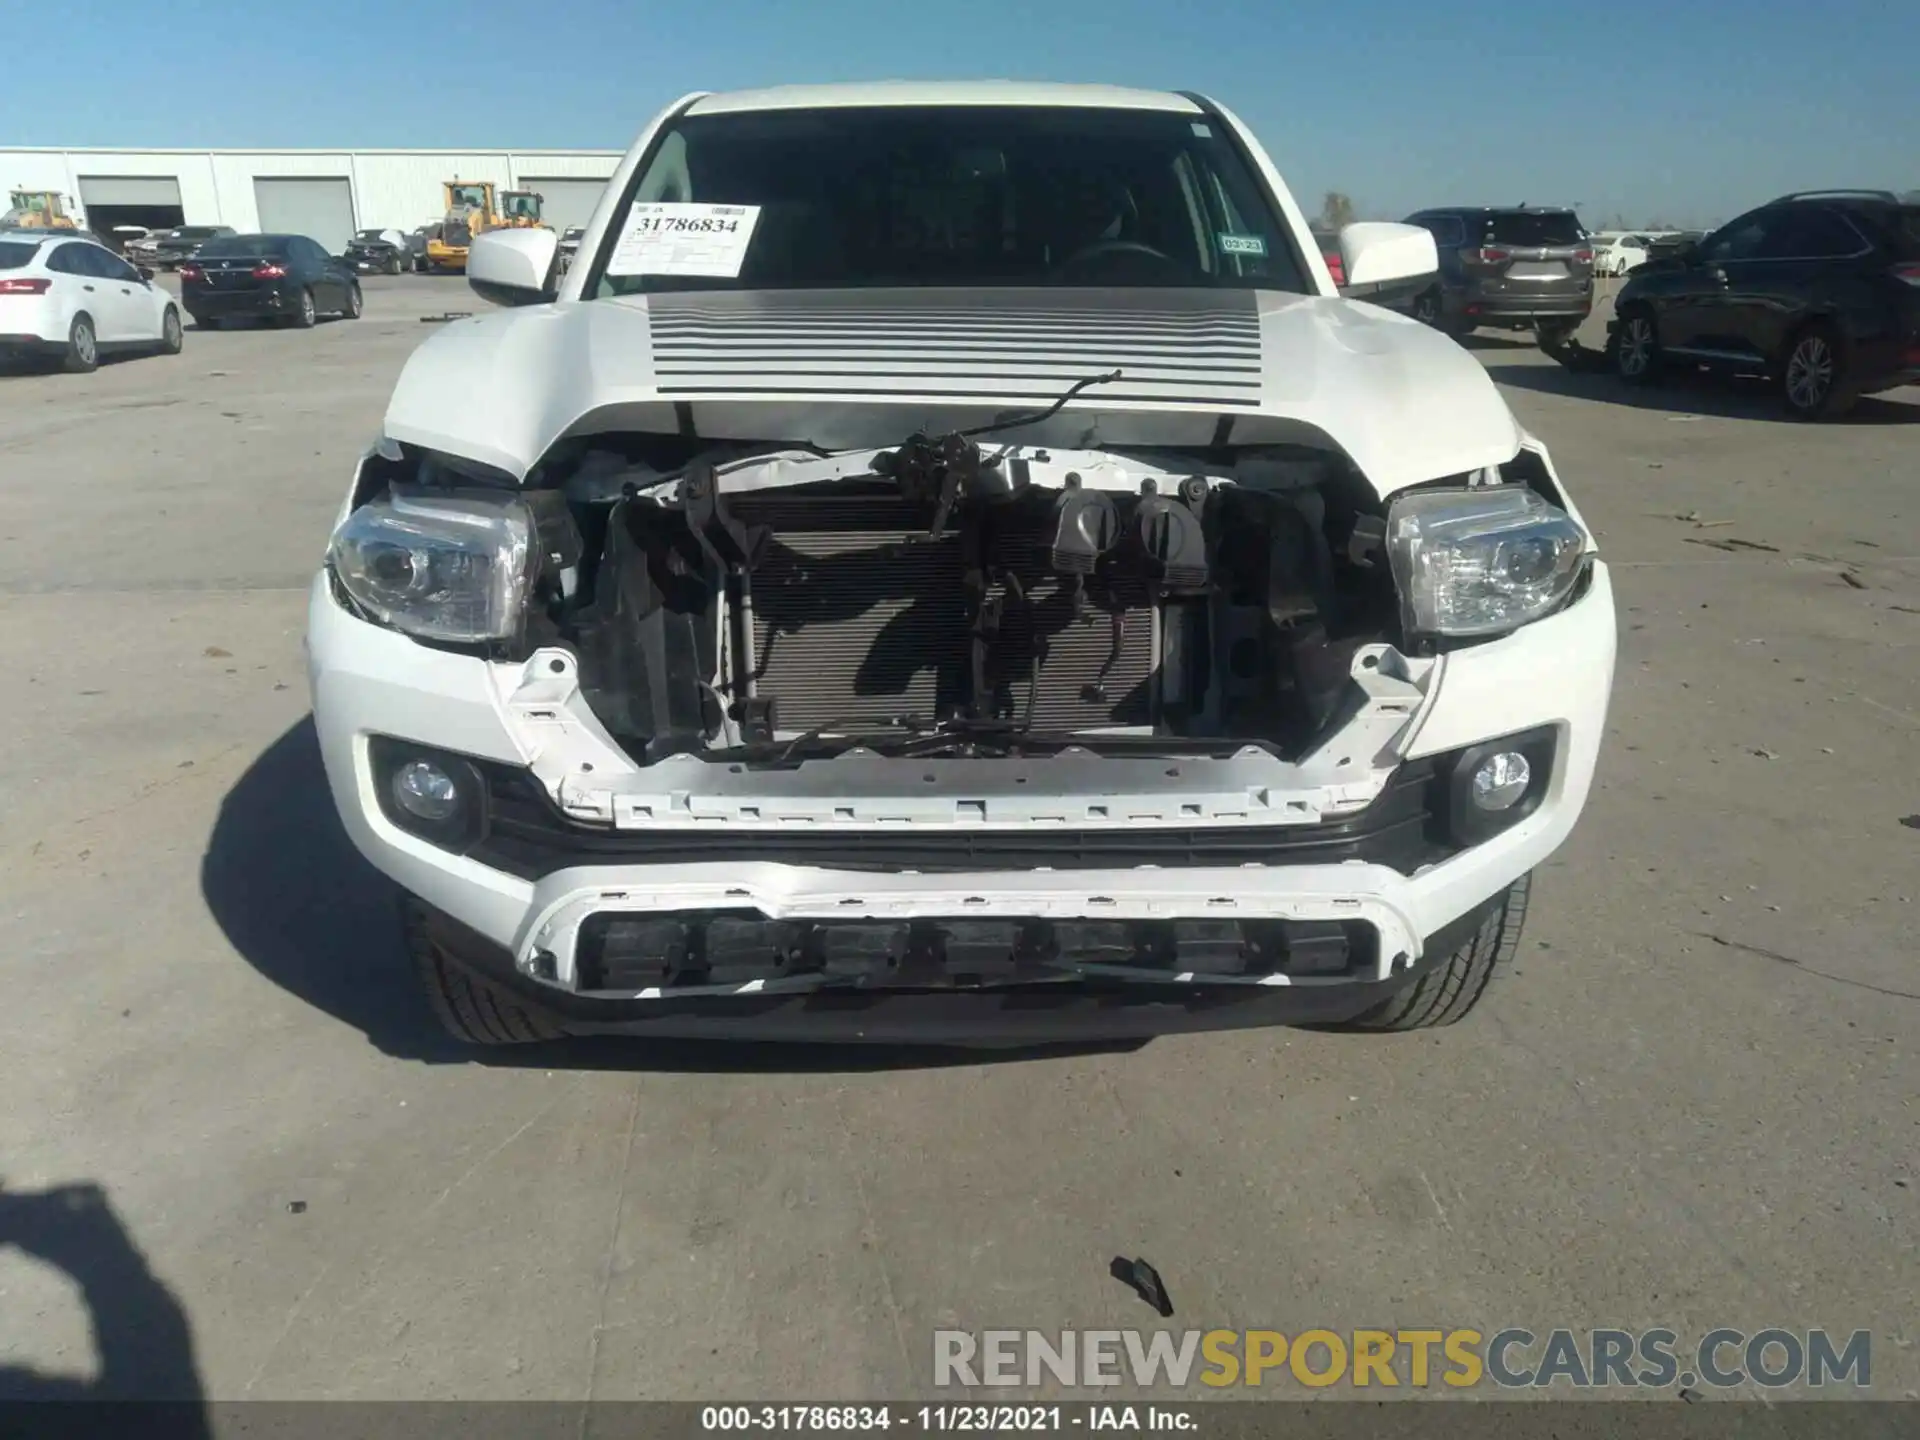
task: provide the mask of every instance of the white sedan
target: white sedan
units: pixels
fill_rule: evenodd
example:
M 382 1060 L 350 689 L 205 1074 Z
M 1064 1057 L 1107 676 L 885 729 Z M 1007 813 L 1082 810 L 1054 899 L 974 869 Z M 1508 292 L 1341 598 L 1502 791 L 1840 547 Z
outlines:
M 128 351 L 180 352 L 183 342 L 181 316 L 172 295 L 154 285 L 133 266 L 89 236 L 57 232 L 47 234 L 17 231 L 0 235 L 0 353 L 40 355 L 56 360 L 70 373 L 94 371 L 102 355 Z
M 1623 276 L 1635 267 L 1647 261 L 1650 239 L 1647 235 L 1635 233 L 1610 237 L 1604 245 L 1595 244 L 1595 273 L 1608 276 Z

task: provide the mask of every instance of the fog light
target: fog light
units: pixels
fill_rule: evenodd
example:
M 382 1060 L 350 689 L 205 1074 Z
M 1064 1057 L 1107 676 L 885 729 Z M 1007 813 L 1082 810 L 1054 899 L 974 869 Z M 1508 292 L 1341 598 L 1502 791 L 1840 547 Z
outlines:
M 456 780 L 438 765 L 429 760 L 416 758 L 403 763 L 392 774 L 391 791 L 395 804 L 408 814 L 428 824 L 439 825 L 450 821 L 460 809 L 460 794 Z
M 1455 752 L 1443 769 L 1445 828 L 1449 840 L 1461 847 L 1476 845 L 1525 820 L 1541 807 L 1555 769 L 1557 730 L 1551 725 L 1496 738 Z
M 1525 756 L 1515 751 L 1503 751 L 1485 758 L 1474 771 L 1471 778 L 1471 798 L 1476 809 L 1489 812 L 1501 812 L 1510 808 L 1526 794 L 1531 778 L 1531 769 Z

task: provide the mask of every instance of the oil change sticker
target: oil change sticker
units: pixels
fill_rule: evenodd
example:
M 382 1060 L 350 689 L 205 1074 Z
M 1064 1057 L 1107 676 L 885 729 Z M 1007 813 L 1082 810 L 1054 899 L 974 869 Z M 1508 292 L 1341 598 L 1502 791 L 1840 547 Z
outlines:
M 637 202 L 630 207 L 626 227 L 606 268 L 611 275 L 691 276 L 737 278 L 757 224 L 761 207 L 675 202 Z
M 1257 235 L 1247 235 L 1219 232 L 1217 238 L 1222 253 L 1230 255 L 1243 255 L 1264 257 L 1267 253 L 1267 247 L 1264 238 Z

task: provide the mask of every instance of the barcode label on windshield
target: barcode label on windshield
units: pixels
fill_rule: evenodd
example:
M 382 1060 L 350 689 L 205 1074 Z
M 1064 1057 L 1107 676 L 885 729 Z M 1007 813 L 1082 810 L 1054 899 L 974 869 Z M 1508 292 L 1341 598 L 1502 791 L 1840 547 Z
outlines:
M 737 278 L 757 223 L 761 207 L 675 202 L 637 202 L 630 208 L 626 227 L 607 266 L 608 274 Z

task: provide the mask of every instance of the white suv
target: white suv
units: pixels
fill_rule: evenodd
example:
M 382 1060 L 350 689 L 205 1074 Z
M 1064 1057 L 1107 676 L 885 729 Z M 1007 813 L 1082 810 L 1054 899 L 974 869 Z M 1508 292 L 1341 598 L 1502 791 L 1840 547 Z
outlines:
M 1427 326 L 1338 294 L 1303 216 L 1257 141 L 1226 109 L 1199 96 L 996 83 L 863 85 L 688 96 L 658 116 L 623 161 L 563 279 L 552 230 L 491 231 L 472 246 L 470 283 L 511 309 L 447 326 L 413 355 L 350 489 L 310 604 L 315 722 L 337 806 L 357 847 L 406 891 L 410 950 L 449 1029 L 484 1044 L 591 1031 L 1000 1043 L 1305 1021 L 1399 1030 L 1452 1022 L 1475 1005 L 1519 936 L 1530 872 L 1565 840 L 1588 796 L 1613 675 L 1616 619 L 1607 568 L 1550 462 L 1470 354 Z M 1362 223 L 1340 236 L 1347 286 L 1364 293 L 1435 270 L 1426 231 Z

